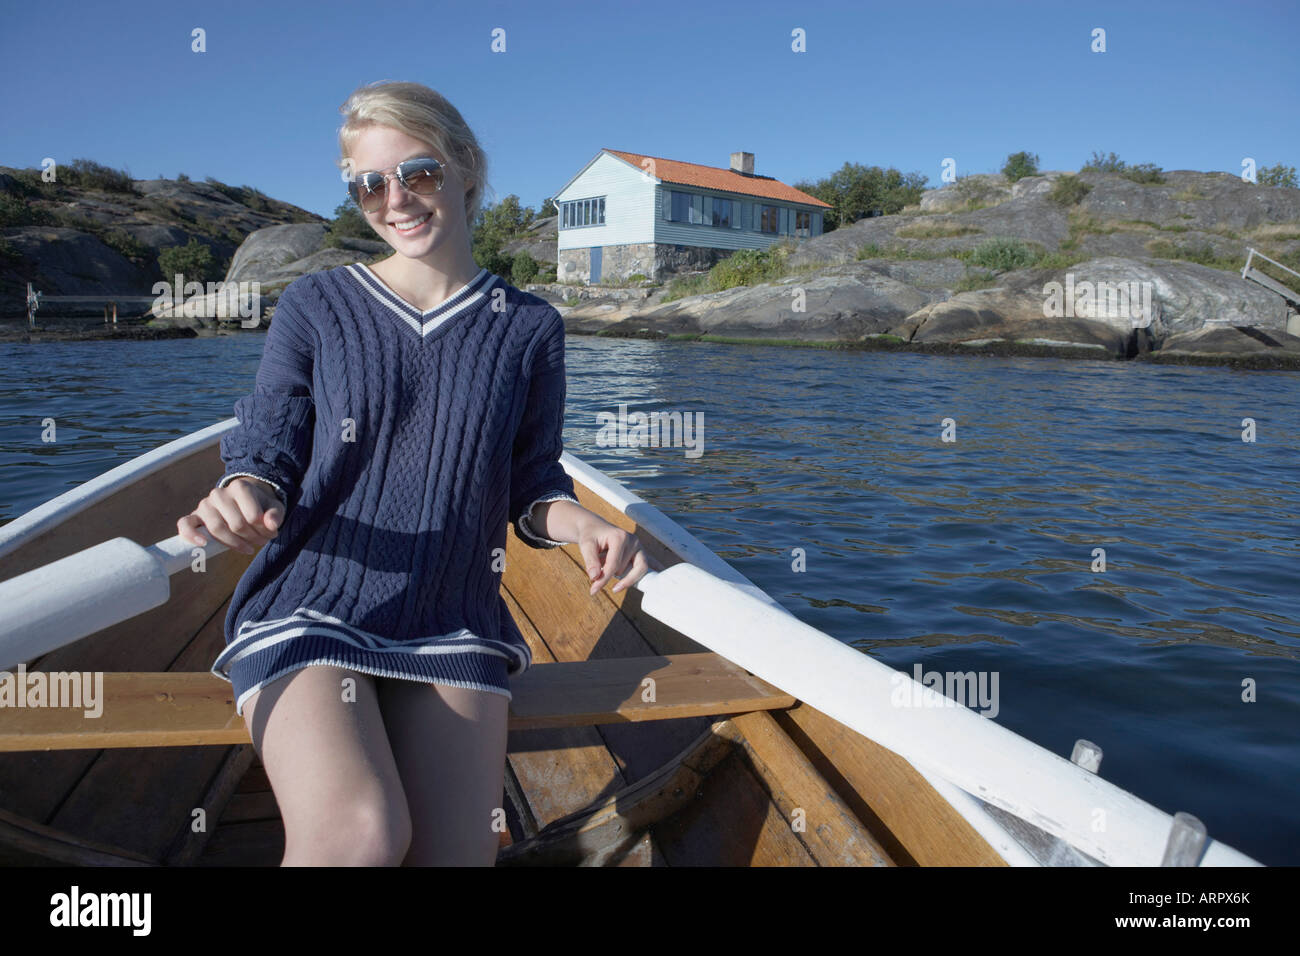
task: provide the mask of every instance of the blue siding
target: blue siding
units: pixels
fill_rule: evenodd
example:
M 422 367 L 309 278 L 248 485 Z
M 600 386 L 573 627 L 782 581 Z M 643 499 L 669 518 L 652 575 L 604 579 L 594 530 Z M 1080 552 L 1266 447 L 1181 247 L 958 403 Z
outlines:
M 731 194 L 715 193 L 663 183 L 656 188 L 656 214 L 654 218 L 654 242 L 728 249 L 764 248 L 795 231 L 795 209 L 811 212 L 810 236 L 821 235 L 822 213 L 820 209 L 770 200 L 743 199 Z M 732 200 L 737 223 L 731 227 L 711 225 L 712 200 L 714 196 Z M 672 191 L 691 194 L 690 223 L 669 220 Z M 778 210 L 780 232 L 774 234 L 759 232 L 761 222 L 759 210 L 762 205 L 775 206 Z

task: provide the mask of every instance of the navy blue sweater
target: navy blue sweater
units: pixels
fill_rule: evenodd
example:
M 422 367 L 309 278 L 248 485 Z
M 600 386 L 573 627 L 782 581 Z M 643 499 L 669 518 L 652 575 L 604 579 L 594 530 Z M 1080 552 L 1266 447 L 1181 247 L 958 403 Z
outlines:
M 276 307 L 253 392 L 234 404 L 239 425 L 222 437 L 223 487 L 239 475 L 257 476 L 274 486 L 287 508 L 278 536 L 259 551 L 234 591 L 225 626 L 227 646 L 212 671 L 234 683 L 239 713 L 249 695 L 286 672 L 315 663 L 332 663 L 375 674 L 477 687 L 510 695 L 502 675 L 521 673 L 532 657 L 499 592 L 508 522 L 535 549 L 560 545 L 537 534 L 529 521 L 534 505 L 557 498 L 576 502 L 573 483 L 560 464 L 565 395 L 563 319 L 546 301 L 514 288 L 486 270 L 436 308 L 423 313 L 396 295 L 370 269 L 358 264 L 301 277 L 286 287 Z

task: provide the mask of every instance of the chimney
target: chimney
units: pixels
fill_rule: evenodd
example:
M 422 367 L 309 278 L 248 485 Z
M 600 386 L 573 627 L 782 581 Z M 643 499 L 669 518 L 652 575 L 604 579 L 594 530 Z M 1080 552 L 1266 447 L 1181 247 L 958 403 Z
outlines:
M 753 175 L 754 171 L 754 154 L 747 152 L 732 152 L 730 158 L 730 167 L 732 171 L 747 175 Z

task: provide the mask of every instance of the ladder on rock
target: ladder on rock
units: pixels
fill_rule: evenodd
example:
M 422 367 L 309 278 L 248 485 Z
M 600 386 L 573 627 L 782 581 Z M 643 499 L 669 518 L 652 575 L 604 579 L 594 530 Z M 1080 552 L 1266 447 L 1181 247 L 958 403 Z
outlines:
M 1256 268 L 1252 268 L 1252 262 L 1256 257 L 1267 262 L 1300 280 L 1300 273 L 1250 248 L 1246 262 L 1241 273 L 1243 278 L 1254 282 L 1270 290 L 1284 299 L 1288 308 L 1288 314 L 1285 326 L 1287 333 L 1300 337 L 1300 292 L 1277 280 Z

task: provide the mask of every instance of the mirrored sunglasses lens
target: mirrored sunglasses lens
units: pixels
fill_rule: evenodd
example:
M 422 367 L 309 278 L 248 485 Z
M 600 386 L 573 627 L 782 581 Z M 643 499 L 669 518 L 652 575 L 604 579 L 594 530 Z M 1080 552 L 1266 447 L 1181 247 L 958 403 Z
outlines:
M 383 205 L 386 188 L 386 180 L 380 173 L 367 173 L 362 175 L 354 186 L 360 193 L 359 205 L 366 211 L 373 211 Z
M 440 188 L 443 180 L 441 164 L 429 159 L 423 159 L 407 162 L 397 168 L 404 187 L 418 194 L 429 194 L 437 192 Z

